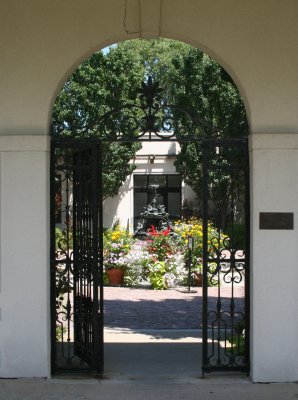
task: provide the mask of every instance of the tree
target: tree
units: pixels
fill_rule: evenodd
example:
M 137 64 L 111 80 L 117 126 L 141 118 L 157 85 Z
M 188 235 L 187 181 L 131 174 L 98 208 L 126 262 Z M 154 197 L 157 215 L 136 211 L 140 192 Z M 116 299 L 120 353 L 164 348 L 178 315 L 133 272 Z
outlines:
M 79 67 L 65 84 L 55 103 L 53 113 L 53 132 L 57 134 L 72 135 L 77 132 L 82 136 L 96 135 L 104 139 L 105 134 L 95 122 L 108 111 L 129 103 L 136 103 L 138 96 L 138 90 L 149 75 L 164 88 L 160 102 L 193 111 L 206 125 L 199 126 L 194 133 L 198 136 L 209 136 L 208 125 L 214 128 L 212 132 L 219 131 L 221 137 L 240 137 L 246 135 L 248 129 L 243 102 L 236 87 L 228 74 L 205 53 L 186 44 L 168 39 L 158 40 L 133 40 L 120 43 L 105 53 L 101 52 L 96 53 Z M 114 196 L 125 179 L 134 169 L 134 164 L 127 164 L 139 148 L 139 143 L 104 143 L 103 183 L 105 196 Z M 198 195 L 201 191 L 202 178 L 200 168 L 202 153 L 200 146 L 196 143 L 181 143 L 181 153 L 177 156 L 176 166 L 186 183 L 192 187 Z M 178 123 L 182 116 L 177 114 L 174 118 Z M 225 157 L 229 164 L 231 155 L 227 153 Z
M 97 52 L 80 66 L 64 85 L 55 102 L 52 117 L 52 130 L 54 135 L 65 136 L 75 136 L 86 137 L 91 135 L 103 138 L 105 133 L 101 131 L 93 131 L 93 124 L 98 118 L 109 110 L 136 96 L 136 91 L 142 80 L 142 73 L 139 69 L 134 67 L 133 59 L 130 55 L 123 53 L 116 58 L 112 53 L 105 55 L 101 52 Z M 140 143 L 115 143 L 103 142 L 103 163 L 102 167 L 103 179 L 103 198 L 111 197 L 117 194 L 126 177 L 132 173 L 136 166 L 129 161 L 134 158 L 137 150 L 141 147 Z M 86 130 L 87 126 L 91 128 Z
M 183 64 L 180 70 L 180 84 L 177 88 L 174 94 L 176 104 L 186 108 L 195 110 L 203 120 L 218 131 L 219 138 L 226 138 L 241 137 L 247 135 L 248 129 L 244 105 L 237 89 L 230 77 L 221 67 L 205 54 L 195 49 L 191 48 L 188 54 L 183 60 Z M 197 194 L 201 193 L 202 189 L 202 174 L 198 167 L 202 162 L 202 150 L 198 143 L 187 143 L 181 145 L 181 152 L 175 164 L 177 169 L 181 174 L 186 183 L 192 187 Z M 223 155 L 229 166 L 237 155 L 233 150 L 233 152 L 226 151 Z M 227 193 L 224 176 L 223 175 L 221 181 L 214 182 L 216 188 L 221 187 L 220 194 Z M 201 134 L 208 137 L 208 131 Z

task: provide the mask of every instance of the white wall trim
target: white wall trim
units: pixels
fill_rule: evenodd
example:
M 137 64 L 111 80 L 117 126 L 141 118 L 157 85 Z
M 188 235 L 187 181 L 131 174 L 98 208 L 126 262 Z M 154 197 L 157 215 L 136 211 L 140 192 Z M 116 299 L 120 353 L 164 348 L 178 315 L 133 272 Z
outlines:
M 22 152 L 31 151 L 29 152 L 35 151 L 40 152 L 45 151 L 49 151 L 50 147 L 50 142 L 51 138 L 46 135 L 0 135 L 0 152 Z
M 296 133 L 253 133 L 249 138 L 249 150 L 266 149 L 298 149 L 298 132 Z

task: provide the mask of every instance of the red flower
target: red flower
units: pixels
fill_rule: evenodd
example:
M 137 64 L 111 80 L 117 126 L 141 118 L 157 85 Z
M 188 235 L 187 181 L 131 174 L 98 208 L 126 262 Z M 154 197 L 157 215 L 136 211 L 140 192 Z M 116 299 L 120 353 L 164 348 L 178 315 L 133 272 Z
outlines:
M 159 234 L 156 230 L 154 226 L 155 225 L 151 225 L 151 228 L 148 229 L 148 233 L 152 236 L 158 236 Z
M 165 236 L 168 236 L 170 233 L 170 228 L 168 227 L 161 233 Z
M 148 230 L 149 235 L 157 237 L 160 236 L 168 236 L 170 233 L 171 232 L 169 227 L 168 227 L 163 231 L 159 233 L 156 229 L 154 225 L 151 225 L 151 229 L 150 227 Z

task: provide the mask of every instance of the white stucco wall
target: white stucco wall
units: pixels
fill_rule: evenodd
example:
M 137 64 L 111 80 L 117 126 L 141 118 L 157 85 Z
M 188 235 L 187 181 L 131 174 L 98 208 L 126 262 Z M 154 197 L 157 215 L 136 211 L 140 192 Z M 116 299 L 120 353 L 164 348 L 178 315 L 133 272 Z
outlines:
M 252 341 L 252 377 L 254 381 L 270 382 L 275 381 L 298 381 L 298 348 L 297 343 L 298 321 L 297 315 L 298 293 L 298 270 L 297 266 L 298 252 L 298 135 L 273 134 L 253 135 L 251 141 L 251 203 L 252 223 L 251 294 L 252 313 L 251 317 L 252 327 L 251 331 Z M 294 230 L 259 230 L 259 216 L 259 212 L 294 212 Z
M 50 350 L 49 343 L 49 273 L 49 195 L 48 184 L 49 154 L 48 139 L 44 136 L 38 137 L 26 136 L 20 137 L 0 137 L 0 213 L 1 217 L 0 300 L 1 313 L 0 326 L 0 377 L 45 377 L 49 375 Z
M 131 232 L 133 228 L 133 175 L 130 175 L 120 189 L 118 195 L 112 198 L 106 199 L 103 203 L 103 225 L 107 228 L 111 228 L 118 221 L 121 226 L 126 228 L 128 225 Z

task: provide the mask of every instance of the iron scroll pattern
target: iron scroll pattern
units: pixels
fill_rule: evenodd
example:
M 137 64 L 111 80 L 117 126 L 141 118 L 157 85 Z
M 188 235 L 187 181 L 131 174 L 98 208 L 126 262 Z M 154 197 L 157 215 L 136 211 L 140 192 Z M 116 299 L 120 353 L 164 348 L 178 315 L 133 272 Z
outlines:
M 249 243 L 249 191 L 248 168 L 248 152 L 247 139 L 216 141 L 211 140 L 203 142 L 203 287 L 203 362 L 202 367 L 203 373 L 214 371 L 249 371 Z M 208 237 L 208 226 L 211 220 L 217 228 L 217 237 Z
M 176 104 L 169 104 L 163 95 L 164 89 L 160 87 L 158 82 L 154 82 L 150 75 L 147 81 L 142 83 L 141 88 L 137 91 L 137 95 L 135 99 L 106 112 L 106 113 L 95 118 L 84 125 L 76 125 L 72 120 L 71 128 L 62 122 L 52 127 L 52 136 L 59 138 L 66 137 L 74 139 L 91 138 L 97 138 L 105 142 L 110 142 L 121 141 L 125 142 L 134 141 L 153 141 L 158 140 L 187 142 L 204 136 L 217 137 L 221 134 L 220 130 L 201 118 L 198 113 L 184 108 Z
M 102 354 L 102 295 L 100 282 L 102 278 L 101 247 L 99 231 L 101 226 L 99 210 L 99 169 L 98 147 L 80 143 L 70 145 L 56 142 L 52 147 L 51 170 L 51 310 L 52 372 L 90 370 L 101 373 L 103 367 Z M 57 180 L 63 189 L 57 190 Z M 57 219 L 57 209 L 60 214 Z

